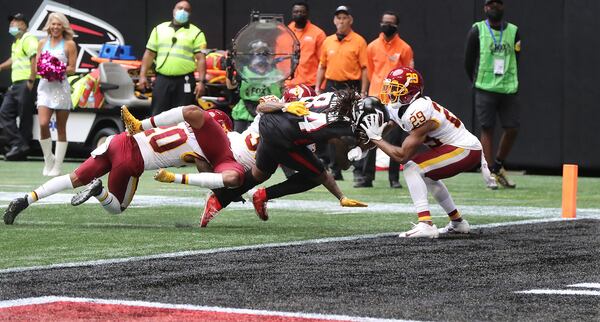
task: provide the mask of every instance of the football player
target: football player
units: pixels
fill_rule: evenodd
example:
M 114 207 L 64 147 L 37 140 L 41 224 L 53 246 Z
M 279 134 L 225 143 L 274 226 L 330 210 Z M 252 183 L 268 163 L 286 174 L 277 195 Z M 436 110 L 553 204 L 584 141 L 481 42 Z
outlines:
M 245 175 L 245 181 L 241 187 L 232 189 L 221 189 L 209 196 L 206 201 L 203 217 L 209 220 L 236 198 L 258 184 L 268 179 L 274 172 L 279 164 L 284 165 L 299 172 L 294 177 L 294 185 L 296 190 L 290 193 L 306 191 L 308 183 L 325 185 L 333 195 L 337 197 L 342 206 L 353 207 L 367 206 L 359 201 L 346 198 L 341 192 L 332 176 L 328 174 L 322 163 L 307 146 L 317 142 L 323 142 L 332 138 L 355 135 L 356 123 L 355 110 L 363 110 L 363 101 L 359 102 L 359 97 L 353 90 L 344 90 L 334 93 L 330 93 L 300 102 L 304 105 L 319 105 L 322 109 L 321 113 L 310 111 L 305 115 L 299 116 L 289 113 L 270 113 L 262 115 L 259 122 L 259 131 L 260 141 L 256 154 L 256 164 Z M 259 189 L 253 197 L 253 203 L 260 218 L 266 216 L 266 201 L 270 198 L 281 196 L 282 194 L 275 196 L 267 196 L 266 191 Z M 259 105 L 261 111 L 269 111 L 281 108 L 283 103 L 272 101 L 268 101 Z M 378 111 L 382 113 L 388 113 L 384 110 Z
M 409 231 L 401 233 L 399 237 L 420 237 L 437 238 L 439 234 L 462 233 L 469 233 L 470 228 L 468 222 L 462 218 L 447 188 L 441 180 L 475 168 L 481 163 L 485 181 L 489 183 L 492 179 L 482 154 L 482 146 L 478 139 L 467 130 L 461 120 L 448 110 L 428 97 L 424 95 L 424 80 L 419 72 L 409 67 L 401 67 L 392 70 L 384 81 L 380 97 L 389 112 L 391 120 L 409 134 L 400 147 L 392 145 L 382 139 L 382 133 L 387 124 L 376 114 L 366 116 L 365 122 L 361 125 L 369 140 L 391 157 L 404 165 L 404 175 L 412 199 L 418 214 L 418 224 Z M 447 226 L 438 230 L 432 222 L 428 200 L 428 191 L 447 213 L 450 220 Z M 416 152 L 423 143 L 431 149 L 425 152 Z
M 332 101 L 333 93 L 327 93 L 315 98 L 314 93 L 309 87 L 298 85 L 285 91 L 281 100 L 273 96 L 263 97 L 257 109 L 257 116 L 250 126 L 242 133 L 232 132 L 228 133 L 233 153 L 237 161 L 241 163 L 246 170 L 250 170 L 255 163 L 255 155 L 260 142 L 259 129 L 260 116 L 264 113 L 272 113 L 281 111 L 291 113 L 298 116 L 309 115 L 308 108 L 317 111 L 328 108 Z M 291 194 L 307 191 L 317 186 L 321 183 L 339 199 L 342 206 L 351 207 L 367 205 L 344 197 L 332 176 L 328 172 L 324 181 L 311 177 L 306 177 L 303 173 L 297 172 L 288 177 L 284 182 L 265 188 L 260 188 L 252 195 L 253 203 L 257 216 L 263 220 L 268 220 L 266 205 L 267 200 Z M 171 182 L 195 185 L 193 178 L 198 174 L 176 174 L 161 168 L 154 179 L 163 182 Z M 205 227 L 219 212 L 204 211 L 201 221 L 201 227 Z M 212 197 L 211 191 L 207 199 Z M 299 98 L 302 102 L 296 102 Z
M 104 209 L 110 213 L 119 214 L 127 208 L 135 193 L 140 175 L 146 170 L 155 170 L 159 168 L 194 164 L 199 159 L 208 160 L 219 173 L 206 173 L 198 182 L 204 186 L 216 188 L 225 186 L 232 187 L 240 184 L 244 173 L 243 167 L 236 162 L 229 147 L 229 142 L 219 121 L 223 119 L 218 113 L 205 111 L 198 108 L 184 116 L 181 108 L 176 109 L 185 121 L 170 127 L 152 128 L 131 136 L 125 132 L 110 137 L 100 146 L 92 152 L 90 157 L 71 173 L 51 179 L 23 197 L 14 199 L 6 209 L 4 215 L 4 224 L 13 224 L 16 216 L 34 202 L 59 192 L 89 184 L 86 188 L 72 198 L 71 204 L 75 206 L 81 204 L 93 196 L 99 201 Z M 107 190 L 99 178 L 109 172 Z M 200 140 L 209 136 L 211 140 Z M 159 118 L 158 122 L 164 122 Z

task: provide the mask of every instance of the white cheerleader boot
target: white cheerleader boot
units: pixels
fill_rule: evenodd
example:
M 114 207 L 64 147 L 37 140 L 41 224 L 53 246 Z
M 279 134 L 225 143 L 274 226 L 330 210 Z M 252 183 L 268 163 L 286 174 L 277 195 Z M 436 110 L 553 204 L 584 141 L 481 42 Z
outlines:
M 68 144 L 68 142 L 58 141 L 57 141 L 56 145 L 54 166 L 52 168 L 48 174 L 48 176 L 57 176 L 61 174 L 62 166 L 63 162 L 66 152 Z
M 52 152 L 52 139 L 50 138 L 46 138 L 48 139 L 43 139 L 39 140 L 40 145 L 43 153 L 44 161 L 43 175 L 47 177 L 54 166 L 55 160 L 54 154 L 53 156 Z

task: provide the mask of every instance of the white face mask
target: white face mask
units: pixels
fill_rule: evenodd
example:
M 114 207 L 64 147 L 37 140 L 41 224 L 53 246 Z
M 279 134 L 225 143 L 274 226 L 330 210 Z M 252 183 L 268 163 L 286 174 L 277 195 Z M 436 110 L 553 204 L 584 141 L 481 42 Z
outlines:
M 174 19 L 179 23 L 183 24 L 188 22 L 189 17 L 189 13 L 186 11 L 182 9 L 175 11 Z

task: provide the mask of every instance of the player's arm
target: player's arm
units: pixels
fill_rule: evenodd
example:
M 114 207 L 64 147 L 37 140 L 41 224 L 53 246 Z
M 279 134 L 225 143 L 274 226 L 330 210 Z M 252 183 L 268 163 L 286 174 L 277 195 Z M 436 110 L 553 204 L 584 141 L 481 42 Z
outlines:
M 298 102 L 300 101 L 286 103 L 270 100 L 265 100 L 264 101 L 262 97 L 257 109 L 258 113 L 272 113 L 280 111 L 290 113 L 298 116 L 309 115 L 310 113 L 304 102 Z
M 437 122 L 428 119 L 424 124 L 412 130 L 407 138 L 405 139 L 400 147 L 393 145 L 380 138 L 371 138 L 371 142 L 372 142 L 385 153 L 391 157 L 391 158 L 400 163 L 405 163 L 411 159 L 416 154 L 418 147 L 424 143 L 429 133 L 437 128 Z

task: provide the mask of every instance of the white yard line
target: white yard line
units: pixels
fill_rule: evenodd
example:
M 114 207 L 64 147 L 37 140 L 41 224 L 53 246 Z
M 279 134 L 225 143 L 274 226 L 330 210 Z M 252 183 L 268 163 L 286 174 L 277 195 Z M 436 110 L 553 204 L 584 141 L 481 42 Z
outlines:
M 158 254 L 152 255 L 89 261 L 65 263 L 37 266 L 9 268 L 0 270 L 0 274 L 4 274 L 29 271 L 79 267 L 107 265 L 147 260 L 173 258 L 210 254 L 262 249 L 281 247 L 298 246 L 334 242 L 349 241 L 398 236 L 398 232 L 389 233 L 371 234 L 354 236 L 325 238 L 297 241 L 232 247 L 227 247 L 211 249 Z M 478 225 L 472 225 L 471 229 L 493 228 L 497 227 L 561 221 L 561 218 L 551 218 L 549 219 L 538 219 Z
M 183 304 L 174 304 L 155 302 L 120 300 L 114 300 L 87 298 L 64 297 L 56 296 L 44 296 L 46 297 L 28 298 L 14 300 L 0 301 L 0 308 L 4 308 L 54 303 L 57 302 L 83 303 L 110 305 L 116 305 L 140 307 L 151 308 L 214 312 L 228 314 L 239 314 L 274 317 L 284 317 L 310 319 L 317 319 L 337 321 L 399 321 L 406 322 L 415 320 L 408 320 L 386 319 L 363 317 L 357 317 L 342 315 L 337 315 L 299 312 L 289 312 L 232 308 L 209 306 L 203 306 Z
M 330 201 L 297 200 L 283 199 L 269 201 L 269 209 L 295 210 L 323 212 L 332 214 L 353 213 L 414 213 L 414 205 L 405 203 L 370 203 L 368 208 L 341 208 L 337 202 Z M 471 215 L 507 216 L 526 217 L 553 218 L 560 217 L 562 210 L 558 208 L 524 207 L 512 206 L 487 206 L 457 205 L 462 214 Z M 136 195 L 130 207 L 140 208 L 172 205 L 202 208 L 204 204 L 204 198 L 184 197 L 176 197 L 145 195 Z M 54 204 L 70 204 L 71 194 L 64 194 L 60 193 L 41 200 L 33 205 Z M 600 209 L 584 208 L 579 208 L 576 215 L 580 218 L 600 218 Z M 23 193 L 5 192 L 0 192 L 0 204 L 3 209 L 12 199 L 23 196 Z M 252 209 L 251 203 L 232 203 L 227 209 L 241 210 L 246 209 Z M 441 207 L 432 204 L 432 213 L 444 213 Z M 93 198 L 88 203 L 93 204 L 98 202 Z

